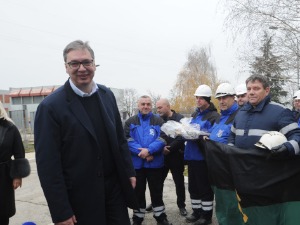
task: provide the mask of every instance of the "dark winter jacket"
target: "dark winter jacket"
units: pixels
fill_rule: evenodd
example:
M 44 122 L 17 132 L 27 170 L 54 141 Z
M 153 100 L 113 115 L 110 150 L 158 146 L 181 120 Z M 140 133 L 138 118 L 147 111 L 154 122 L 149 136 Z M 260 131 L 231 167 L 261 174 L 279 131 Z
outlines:
M 183 156 L 185 146 L 184 144 L 185 140 L 180 136 L 178 136 L 175 138 L 169 137 L 171 136 L 167 136 L 163 139 L 165 139 L 167 143 L 166 145 L 169 146 L 170 153 L 166 155 L 164 155 L 165 161 L 165 165 L 169 166 L 173 165 L 174 166 L 179 165 L 183 162 L 184 158 Z M 171 120 L 179 122 L 184 116 L 178 113 L 176 113 L 173 109 L 172 112 L 172 116 L 170 117 L 160 117 L 166 122 Z
M 28 162 L 25 158 L 25 153 L 21 137 L 19 132 L 16 126 L 10 122 L 0 118 L 0 218 L 8 218 L 14 215 L 16 211 L 15 204 L 14 190 L 12 184 L 13 178 L 22 178 L 28 176 L 30 172 L 30 167 Z
M 268 96 L 255 107 L 252 106 L 249 102 L 244 105 L 238 112 L 235 117 L 234 122 L 231 128 L 231 133 L 229 138 L 228 143 L 235 146 L 239 148 L 250 149 L 254 147 L 254 144 L 258 142 L 261 136 L 265 133 L 269 131 L 278 131 L 282 133 L 287 137 L 288 141 L 284 144 L 288 149 L 291 155 L 295 154 L 299 154 L 300 130 L 296 122 L 293 114 L 291 110 L 278 103 L 272 102 L 270 96 Z

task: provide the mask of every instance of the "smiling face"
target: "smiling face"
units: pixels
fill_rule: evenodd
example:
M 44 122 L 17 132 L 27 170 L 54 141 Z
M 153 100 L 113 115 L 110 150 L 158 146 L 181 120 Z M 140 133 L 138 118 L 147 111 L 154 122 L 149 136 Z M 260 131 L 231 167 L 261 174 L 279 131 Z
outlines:
M 138 101 L 138 108 L 140 112 L 142 115 L 146 115 L 150 113 L 152 110 L 152 102 L 150 97 L 141 97 Z
M 241 106 L 243 106 L 247 101 L 248 103 L 248 98 L 247 93 L 243 93 L 245 94 L 236 95 L 238 105 Z
M 78 88 L 84 92 L 89 93 L 91 92 L 93 84 L 93 79 L 96 68 L 94 61 L 91 65 L 87 66 L 84 66 L 80 63 L 78 68 L 73 68 L 67 63 L 81 62 L 85 62 L 92 61 L 93 59 L 90 53 L 87 49 L 76 49 L 78 50 L 73 50 L 68 53 L 66 59 L 66 63 L 65 65 L 66 71 L 69 75 L 71 80 L 77 88 Z
M 253 106 L 257 106 L 269 93 L 270 91 L 270 87 L 268 87 L 264 88 L 262 83 L 260 81 L 256 80 L 252 81 L 249 81 L 247 84 L 247 94 L 249 103 Z

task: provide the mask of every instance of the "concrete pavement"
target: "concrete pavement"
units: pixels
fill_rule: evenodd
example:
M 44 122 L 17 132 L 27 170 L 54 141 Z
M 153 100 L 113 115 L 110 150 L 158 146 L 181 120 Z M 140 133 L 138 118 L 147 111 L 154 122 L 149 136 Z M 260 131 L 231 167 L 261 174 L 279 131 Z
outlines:
M 32 221 L 39 225 L 52 225 L 52 221 L 45 198 L 42 191 L 37 174 L 36 167 L 35 158 L 34 153 L 27 153 L 25 157 L 29 160 L 31 167 L 31 175 L 23 180 L 22 188 L 16 189 L 16 205 L 17 211 L 15 216 L 10 219 L 10 225 L 21 225 L 27 221 Z M 185 221 L 185 217 L 180 216 L 176 203 L 176 198 L 175 187 L 174 183 L 170 174 L 169 175 L 165 182 L 164 187 L 164 200 L 169 221 L 173 223 L 173 225 L 182 225 L 187 224 Z M 144 221 L 142 225 L 156 225 L 156 222 L 151 213 L 147 213 Z M 186 202 L 188 214 L 192 212 L 191 207 L 189 196 L 187 189 L 187 181 L 186 183 L 186 194 L 187 198 Z M 212 225 L 217 225 L 216 219 L 214 215 L 213 221 Z M 150 202 L 149 195 L 147 192 L 147 202 L 151 203 Z M 132 215 L 132 210 L 129 210 L 130 218 Z

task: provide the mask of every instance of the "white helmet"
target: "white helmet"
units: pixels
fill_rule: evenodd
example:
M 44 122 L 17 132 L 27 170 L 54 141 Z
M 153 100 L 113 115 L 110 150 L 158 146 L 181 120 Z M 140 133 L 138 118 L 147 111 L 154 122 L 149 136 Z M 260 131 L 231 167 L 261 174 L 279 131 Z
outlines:
M 270 131 L 262 135 L 261 139 L 254 145 L 260 148 L 271 150 L 272 148 L 276 146 L 281 145 L 286 142 L 287 142 L 287 138 L 281 133 L 276 131 Z
M 242 95 L 246 93 L 247 93 L 247 88 L 245 83 L 241 83 L 243 84 L 239 84 L 236 88 L 236 95 Z
M 300 90 L 299 90 L 295 92 L 293 98 L 296 99 L 300 99 Z
M 216 91 L 215 96 L 216 98 L 224 96 L 230 95 L 234 96 L 235 95 L 235 91 L 232 85 L 228 83 L 223 83 L 219 85 Z
M 207 85 L 200 85 L 196 90 L 194 96 L 207 97 L 211 97 L 212 93 L 211 88 Z

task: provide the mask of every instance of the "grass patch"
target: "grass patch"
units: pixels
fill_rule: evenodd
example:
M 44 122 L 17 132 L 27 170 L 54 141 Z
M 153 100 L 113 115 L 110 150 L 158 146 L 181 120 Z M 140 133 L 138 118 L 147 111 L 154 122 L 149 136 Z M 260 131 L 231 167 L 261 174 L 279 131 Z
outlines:
M 24 141 L 23 143 L 25 150 L 26 153 L 32 152 L 36 151 L 34 150 L 34 146 L 33 142 Z
M 188 166 L 186 164 L 184 167 L 184 176 L 188 177 L 186 176 L 188 176 Z

